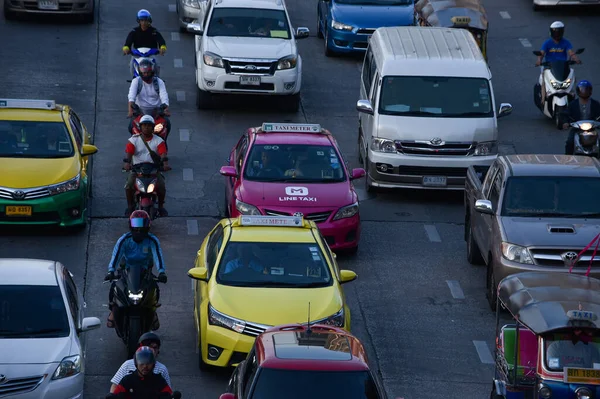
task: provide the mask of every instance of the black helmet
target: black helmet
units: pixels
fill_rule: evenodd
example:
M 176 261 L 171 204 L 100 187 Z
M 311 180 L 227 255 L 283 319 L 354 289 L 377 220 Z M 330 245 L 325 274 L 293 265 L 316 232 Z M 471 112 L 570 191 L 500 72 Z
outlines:
M 137 369 L 138 365 L 148 364 L 155 364 L 156 362 L 154 351 L 149 347 L 143 346 L 138 348 L 134 356 L 134 363 Z
M 565 25 L 560 21 L 556 21 L 551 24 L 550 29 L 550 35 L 553 39 L 558 41 L 562 39 L 564 35 L 565 27 Z
M 152 80 L 153 77 L 155 72 L 154 68 L 154 64 L 149 60 L 147 59 L 143 59 L 138 65 L 138 70 L 139 74 L 144 81 L 148 83 Z
M 160 348 L 161 342 L 161 341 L 158 335 L 152 332 L 146 332 L 139 338 L 138 343 L 141 346 L 148 346 L 152 343 L 156 343 Z

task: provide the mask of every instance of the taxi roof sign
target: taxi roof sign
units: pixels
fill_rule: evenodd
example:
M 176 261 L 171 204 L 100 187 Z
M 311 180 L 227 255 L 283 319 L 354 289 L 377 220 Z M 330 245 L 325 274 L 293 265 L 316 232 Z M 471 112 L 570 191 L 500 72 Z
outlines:
M 594 312 L 579 310 L 571 310 L 567 312 L 567 316 L 568 316 L 570 320 L 591 321 L 596 321 L 598 317 L 597 316 Z
M 283 132 L 296 133 L 322 133 L 322 129 L 320 124 L 306 124 L 284 123 L 263 123 L 261 128 L 262 132 L 267 132 L 279 133 Z
M 276 226 L 291 227 L 303 227 L 303 218 L 298 216 L 255 216 L 241 215 L 240 218 L 240 225 L 245 226 L 268 226 L 272 227 Z
M 20 99 L 0 99 L 0 108 L 10 108 L 33 109 L 37 109 L 52 110 L 56 109 L 56 104 L 54 100 L 42 100 Z
M 467 16 L 456 16 L 451 18 L 451 22 L 455 25 L 467 25 L 471 22 L 471 18 Z

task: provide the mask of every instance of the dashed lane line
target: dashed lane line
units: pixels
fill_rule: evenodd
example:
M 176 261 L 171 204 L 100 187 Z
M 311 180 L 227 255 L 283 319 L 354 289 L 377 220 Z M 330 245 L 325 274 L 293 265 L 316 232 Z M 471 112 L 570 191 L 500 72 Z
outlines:
M 176 5 L 174 4 L 169 4 L 168 6 L 169 12 L 176 12 Z
M 193 181 L 193 169 L 189 168 L 184 168 L 183 171 L 183 180 L 186 181 Z
M 186 98 L 185 91 L 176 91 L 176 95 L 177 101 L 178 101 L 182 102 L 186 100 Z
M 519 38 L 520 43 L 521 41 L 522 46 L 528 48 L 532 47 L 532 46 L 528 39 L 524 38 Z
M 435 226 L 433 225 L 424 225 L 425 230 L 429 240 L 432 242 L 440 242 L 442 241 L 440 236 Z
M 171 41 L 180 41 L 180 36 L 179 32 L 171 32 Z
M 197 220 L 187 220 L 187 234 L 190 235 L 199 235 L 199 231 L 198 224 Z
M 185 142 L 191 141 L 190 140 L 190 133 L 189 129 L 179 129 L 179 131 L 180 141 Z
M 486 342 L 484 341 L 477 341 L 473 340 L 473 343 L 475 347 L 481 362 L 485 364 L 494 364 L 494 361 L 491 353 Z
M 174 67 L 177 68 L 182 68 L 183 66 L 183 60 L 178 58 L 174 59 Z
M 447 280 L 446 282 L 454 299 L 465 299 L 465 297 L 461 287 L 458 281 L 454 280 Z
M 499 13 L 502 18 L 505 19 L 511 19 L 511 17 L 509 13 L 505 11 L 500 11 Z

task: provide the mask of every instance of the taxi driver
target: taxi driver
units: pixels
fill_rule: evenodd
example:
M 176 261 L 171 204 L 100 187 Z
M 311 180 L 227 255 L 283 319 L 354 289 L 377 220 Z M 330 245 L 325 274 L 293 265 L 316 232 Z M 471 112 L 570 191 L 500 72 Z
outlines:
M 571 367 L 592 368 L 595 363 L 600 363 L 600 352 L 597 346 L 592 340 L 592 335 L 588 332 L 581 329 L 575 329 L 568 339 L 557 340 L 550 344 L 547 350 L 547 362 L 549 367 L 553 369 L 561 369 L 565 367 Z
M 253 270 L 260 273 L 263 273 L 264 269 L 260 261 L 254 254 L 253 249 L 254 245 L 244 243 L 240 243 L 238 249 L 238 257 L 228 262 L 225 266 L 224 275 L 235 271 L 241 268 Z

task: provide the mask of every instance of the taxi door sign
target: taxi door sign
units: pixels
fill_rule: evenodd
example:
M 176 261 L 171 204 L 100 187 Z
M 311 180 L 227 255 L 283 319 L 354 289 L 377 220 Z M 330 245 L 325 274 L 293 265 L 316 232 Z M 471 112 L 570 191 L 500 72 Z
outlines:
M 283 123 L 262 123 L 262 132 L 279 132 L 302 133 L 321 133 L 321 126 L 318 124 L 305 124 Z
M 600 369 L 566 368 L 565 366 L 564 371 L 564 383 L 586 384 L 595 385 L 600 385 Z

